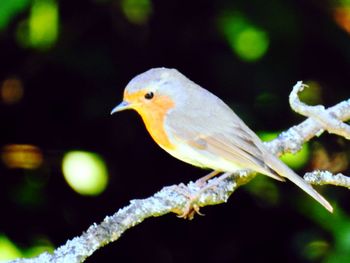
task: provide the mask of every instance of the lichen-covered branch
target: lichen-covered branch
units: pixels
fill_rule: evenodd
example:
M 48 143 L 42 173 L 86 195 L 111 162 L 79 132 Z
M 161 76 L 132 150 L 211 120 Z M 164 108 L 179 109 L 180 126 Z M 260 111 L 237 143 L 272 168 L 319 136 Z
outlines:
M 140 223 L 147 218 L 161 216 L 168 213 L 175 213 L 181 215 L 185 213 L 189 206 L 203 207 L 209 205 L 213 205 L 225 202 L 236 189 L 243 184 L 247 183 L 255 177 L 255 174 L 247 170 L 243 170 L 233 174 L 226 173 L 219 177 L 210 180 L 206 186 L 202 187 L 197 183 L 191 182 L 185 185 L 165 187 L 154 195 L 148 198 L 140 200 L 132 200 L 129 205 L 119 210 L 113 216 L 108 216 L 99 224 L 92 224 L 89 229 L 80 236 L 68 241 L 63 245 L 55 250 L 53 254 L 44 253 L 33 259 L 18 259 L 11 262 L 26 262 L 36 263 L 43 262 L 68 263 L 82 262 L 99 248 L 118 239 L 126 230 Z M 350 119 L 350 99 L 327 109 L 321 106 L 310 107 L 300 102 L 298 94 L 305 86 L 299 81 L 295 86 L 290 97 L 290 101 L 292 108 L 304 115 L 310 118 L 280 134 L 278 138 L 265 144 L 273 154 L 280 155 L 286 152 L 296 152 L 301 148 L 302 144 L 309 140 L 315 136 L 319 136 L 324 130 L 349 138 L 349 126 L 343 123 L 343 121 Z M 349 177 L 339 174 L 333 176 L 328 172 L 314 172 L 306 175 L 305 179 L 312 184 L 332 184 L 344 186 L 349 188 L 350 182 Z
M 123 233 L 130 228 L 140 223 L 147 218 L 161 216 L 171 212 L 179 214 L 188 206 L 188 199 L 179 188 L 182 189 L 186 186 L 187 193 L 195 195 L 201 190 L 201 194 L 196 201 L 197 206 L 215 205 L 226 201 L 237 187 L 247 181 L 250 176 L 246 171 L 237 174 L 238 180 L 234 177 L 225 177 L 223 181 L 218 178 L 213 178 L 210 182 L 216 184 L 215 192 L 212 188 L 202 191 L 196 183 L 190 182 L 187 186 L 183 185 L 165 187 L 151 197 L 144 199 L 132 200 L 128 206 L 118 210 L 113 216 L 108 216 L 99 224 L 93 224 L 80 236 L 68 241 L 62 246 L 56 249 L 53 254 L 44 253 L 33 259 L 18 259 L 11 262 L 14 263 L 67 263 L 65 262 L 73 263 L 82 262 L 94 252 L 101 247 L 120 238 Z
M 304 88 L 308 86 L 299 81 L 293 88 L 289 98 L 290 104 L 293 110 L 298 113 L 304 116 L 312 118 L 314 120 L 318 121 L 321 126 L 330 133 L 336 134 L 346 138 L 346 139 L 350 139 L 350 126 L 344 123 L 340 120 L 330 111 L 326 110 L 323 105 L 310 106 L 305 104 L 299 100 L 298 93 L 304 90 Z
M 284 153 L 289 152 L 294 153 L 300 150 L 303 144 L 308 141 L 315 136 L 320 136 L 325 129 L 332 129 L 332 127 L 328 127 L 323 125 L 312 117 L 310 117 L 297 125 L 292 127 L 286 131 L 281 133 L 278 138 L 266 144 L 269 149 L 276 155 L 281 155 Z M 350 99 L 346 99 L 348 100 L 343 101 L 332 107 L 327 108 L 326 111 L 328 114 L 337 120 L 344 122 L 350 119 Z M 300 101 L 295 92 L 301 91 L 301 86 L 305 87 L 302 82 L 298 82 L 294 87 L 289 100 L 292 109 L 298 109 Z
M 350 189 L 350 177 L 344 175 L 340 173 L 336 174 L 332 174 L 331 172 L 327 171 L 321 171 L 317 170 L 312 172 L 307 173 L 304 175 L 304 179 L 311 184 L 316 185 L 324 185 L 328 184 L 332 185 L 345 187 L 349 189 Z

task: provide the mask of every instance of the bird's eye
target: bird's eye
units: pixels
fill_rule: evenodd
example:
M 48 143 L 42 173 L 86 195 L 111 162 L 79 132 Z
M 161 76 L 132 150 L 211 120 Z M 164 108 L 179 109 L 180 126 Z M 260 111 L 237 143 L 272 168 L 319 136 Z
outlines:
M 154 97 L 154 93 L 153 92 L 149 92 L 147 93 L 146 93 L 144 97 L 146 97 L 144 98 L 149 100 L 153 98 Z

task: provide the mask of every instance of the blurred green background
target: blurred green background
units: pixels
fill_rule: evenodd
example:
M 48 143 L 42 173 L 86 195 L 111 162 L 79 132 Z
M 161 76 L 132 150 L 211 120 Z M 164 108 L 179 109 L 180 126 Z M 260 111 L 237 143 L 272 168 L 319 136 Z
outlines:
M 273 139 L 280 131 L 300 122 L 304 119 L 290 111 L 288 96 L 295 81 L 302 80 L 310 86 L 301 96 L 306 103 L 330 106 L 350 97 L 350 0 L 272 0 L 268 1 L 220 0 L 167 0 L 0 0 L 0 114 L 2 122 L 0 141 L 0 214 L 0 260 L 34 256 L 43 251 L 50 251 L 122 207 L 131 199 L 148 197 L 164 186 L 197 179 L 207 172 L 181 162 L 166 154 L 153 142 L 136 113 L 127 111 L 110 117 L 109 112 L 121 100 L 124 87 L 132 77 L 150 68 L 162 66 L 176 68 L 193 80 L 222 98 L 265 140 Z M 99 250 L 86 262 L 258 262 L 350 262 L 350 219 L 349 190 L 330 186 L 317 188 L 336 208 L 332 216 L 291 183 L 283 184 L 258 175 L 252 182 L 238 190 L 226 204 L 202 209 L 206 216 L 187 222 L 172 215 L 148 220 L 125 234 L 120 240 Z M 349 174 L 349 141 L 326 134 L 305 145 L 297 156 L 288 156 L 283 159 L 301 174 L 312 169 L 326 169 Z

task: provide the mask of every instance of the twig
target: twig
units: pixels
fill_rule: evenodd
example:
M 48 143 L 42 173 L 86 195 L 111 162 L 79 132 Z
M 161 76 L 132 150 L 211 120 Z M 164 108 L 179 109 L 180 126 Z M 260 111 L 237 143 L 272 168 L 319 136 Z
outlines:
M 321 171 L 317 170 L 312 172 L 307 173 L 304 175 L 304 179 L 311 184 L 316 185 L 324 185 L 329 184 L 337 186 L 341 186 L 350 189 L 350 177 L 348 177 L 340 173 L 333 175 L 331 172 L 327 171 Z
M 315 136 L 320 136 L 325 128 L 317 121 L 312 118 L 308 118 L 302 122 L 298 125 L 292 127 L 286 131 L 281 133 L 278 138 L 266 144 L 269 149 L 273 153 L 277 155 L 281 155 L 288 152 L 295 153 L 300 150 L 303 144 L 308 141 Z M 326 108 L 327 113 L 340 121 L 345 121 L 350 119 L 350 99 L 343 101 L 332 107 Z M 299 99 L 295 98 L 294 94 L 289 100 L 292 109 L 298 108 L 295 104 L 297 104 Z M 303 84 L 299 82 L 293 87 L 298 86 L 293 91 Z
M 322 127 L 330 133 L 336 134 L 346 138 L 346 139 L 350 139 L 350 126 L 337 119 L 331 112 L 326 110 L 324 106 L 320 105 L 313 106 L 309 106 L 305 104 L 299 100 L 298 93 L 304 90 L 307 85 L 303 84 L 302 81 L 298 81 L 296 85 L 294 86 L 292 91 L 289 97 L 290 104 L 293 110 L 298 113 L 304 116 L 309 117 L 313 119 L 318 121 L 322 126 Z

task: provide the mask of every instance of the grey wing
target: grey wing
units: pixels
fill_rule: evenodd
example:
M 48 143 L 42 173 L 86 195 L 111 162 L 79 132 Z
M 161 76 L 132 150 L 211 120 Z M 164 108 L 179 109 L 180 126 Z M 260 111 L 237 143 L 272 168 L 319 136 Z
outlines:
M 217 135 L 213 134 L 215 135 L 206 138 L 208 145 L 208 149 L 210 152 L 214 152 L 218 154 L 223 158 L 229 161 L 236 163 L 245 168 L 253 170 L 271 177 L 277 180 L 286 181 L 282 177 L 269 167 L 265 162 L 265 151 L 263 151 L 257 146 L 255 140 L 243 138 L 238 135 L 232 135 L 228 137 L 219 134 Z
M 281 181 L 285 180 L 265 164 L 264 157 L 266 152 L 259 138 L 244 124 L 242 120 L 229 109 L 221 107 L 219 112 L 211 111 L 197 111 L 196 116 L 189 116 L 189 113 L 185 114 L 179 114 L 174 118 L 167 118 L 171 120 L 167 123 L 173 134 L 180 140 L 185 141 L 199 151 L 206 151 L 217 156 L 242 167 L 256 171 Z
M 255 133 L 249 129 L 241 119 L 223 102 L 219 98 L 196 85 L 195 88 L 189 90 L 189 97 L 201 98 L 200 102 L 194 98 L 191 105 L 191 111 L 184 112 L 175 110 L 170 113 L 176 115 L 171 118 L 167 118 L 167 125 L 174 135 L 180 139 L 194 146 L 197 151 L 207 151 L 212 154 L 219 156 L 240 166 L 248 168 L 264 174 L 279 180 L 285 180 L 278 175 L 288 178 L 331 212 L 333 211 L 332 206 L 306 182 L 275 156 L 269 153 Z M 207 105 L 208 109 L 203 110 Z

